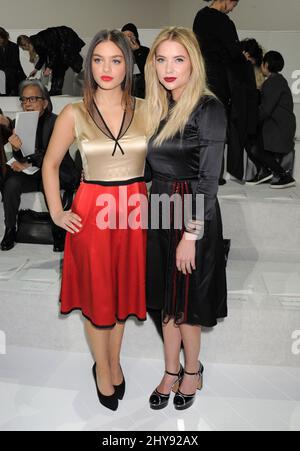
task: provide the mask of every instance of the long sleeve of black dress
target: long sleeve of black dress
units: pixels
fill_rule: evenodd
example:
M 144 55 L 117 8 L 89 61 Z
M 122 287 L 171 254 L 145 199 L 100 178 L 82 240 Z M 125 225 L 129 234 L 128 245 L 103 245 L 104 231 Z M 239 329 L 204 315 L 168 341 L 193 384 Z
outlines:
M 204 195 L 204 219 L 207 221 L 211 220 L 215 205 L 216 198 L 218 190 L 219 176 L 221 170 L 226 132 L 227 125 L 225 111 L 222 105 L 214 99 L 203 105 L 203 108 L 196 117 L 196 123 L 198 127 L 199 155 L 198 184 L 197 183 L 196 194 L 200 194 Z

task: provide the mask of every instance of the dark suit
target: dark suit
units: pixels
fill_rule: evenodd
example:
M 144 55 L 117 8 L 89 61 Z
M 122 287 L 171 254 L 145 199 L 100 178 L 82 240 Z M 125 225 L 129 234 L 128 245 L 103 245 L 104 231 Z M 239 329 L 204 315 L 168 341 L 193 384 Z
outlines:
M 6 94 L 11 96 L 18 95 L 18 89 L 20 82 L 27 78 L 21 65 L 19 57 L 19 49 L 18 45 L 10 41 L 6 45 L 0 48 L 0 70 L 4 71 L 6 78 Z

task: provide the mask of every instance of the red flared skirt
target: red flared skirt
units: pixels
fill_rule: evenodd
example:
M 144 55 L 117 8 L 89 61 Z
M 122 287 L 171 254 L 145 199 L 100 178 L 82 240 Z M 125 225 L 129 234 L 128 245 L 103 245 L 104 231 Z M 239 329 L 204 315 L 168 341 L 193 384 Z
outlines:
M 147 206 L 147 192 L 145 182 L 138 181 L 121 186 L 109 186 L 96 183 L 82 182 L 72 204 L 72 211 L 80 216 L 82 220 L 82 227 L 78 233 L 72 234 L 67 232 L 65 247 L 60 300 L 61 300 L 61 314 L 67 314 L 74 310 L 81 310 L 83 315 L 93 323 L 96 327 L 105 328 L 113 327 L 117 322 L 124 322 L 130 316 L 134 316 L 143 322 L 146 318 L 145 281 L 146 239 L 146 228 L 142 226 L 143 211 Z

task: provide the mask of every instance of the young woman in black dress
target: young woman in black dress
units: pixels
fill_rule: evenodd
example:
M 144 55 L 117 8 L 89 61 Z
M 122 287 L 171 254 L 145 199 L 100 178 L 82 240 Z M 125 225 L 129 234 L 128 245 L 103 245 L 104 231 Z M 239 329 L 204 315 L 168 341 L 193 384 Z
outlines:
M 168 403 L 171 390 L 176 391 L 180 382 L 174 401 L 175 408 L 180 410 L 188 408 L 194 401 L 196 392 L 202 385 L 203 365 L 198 361 L 200 349 L 201 326 L 211 327 L 217 324 L 217 318 L 227 316 L 227 298 L 224 250 L 222 236 L 222 223 L 217 199 L 218 179 L 221 167 L 226 130 L 226 117 L 223 105 L 207 88 L 203 59 L 194 33 L 189 29 L 173 27 L 162 31 L 155 41 L 149 55 L 146 66 L 147 105 L 148 131 L 150 137 L 147 160 L 152 174 L 152 185 L 150 199 L 151 212 L 156 195 L 192 195 L 192 213 L 180 231 L 172 218 L 172 205 L 170 209 L 170 228 L 163 226 L 165 207 L 159 213 L 159 228 L 154 228 L 152 222 L 148 231 L 147 258 L 147 308 L 162 310 L 166 373 L 160 384 L 150 397 L 150 408 L 163 409 Z M 195 208 L 197 199 L 204 196 L 204 213 Z M 179 363 L 181 343 L 183 343 L 185 359 L 185 370 Z

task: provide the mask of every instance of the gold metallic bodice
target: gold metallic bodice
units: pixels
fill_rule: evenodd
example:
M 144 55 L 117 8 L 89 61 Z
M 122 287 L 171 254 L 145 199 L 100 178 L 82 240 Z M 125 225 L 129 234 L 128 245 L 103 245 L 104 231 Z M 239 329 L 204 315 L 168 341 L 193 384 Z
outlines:
M 115 140 L 107 134 L 103 132 L 90 115 L 82 101 L 72 105 L 75 119 L 75 129 L 78 147 L 82 158 L 85 181 L 102 181 L 106 182 L 117 181 L 124 181 L 144 176 L 145 162 L 147 147 L 145 124 L 144 100 L 136 99 L 134 114 L 132 120 L 124 134 L 119 138 L 117 146 Z

